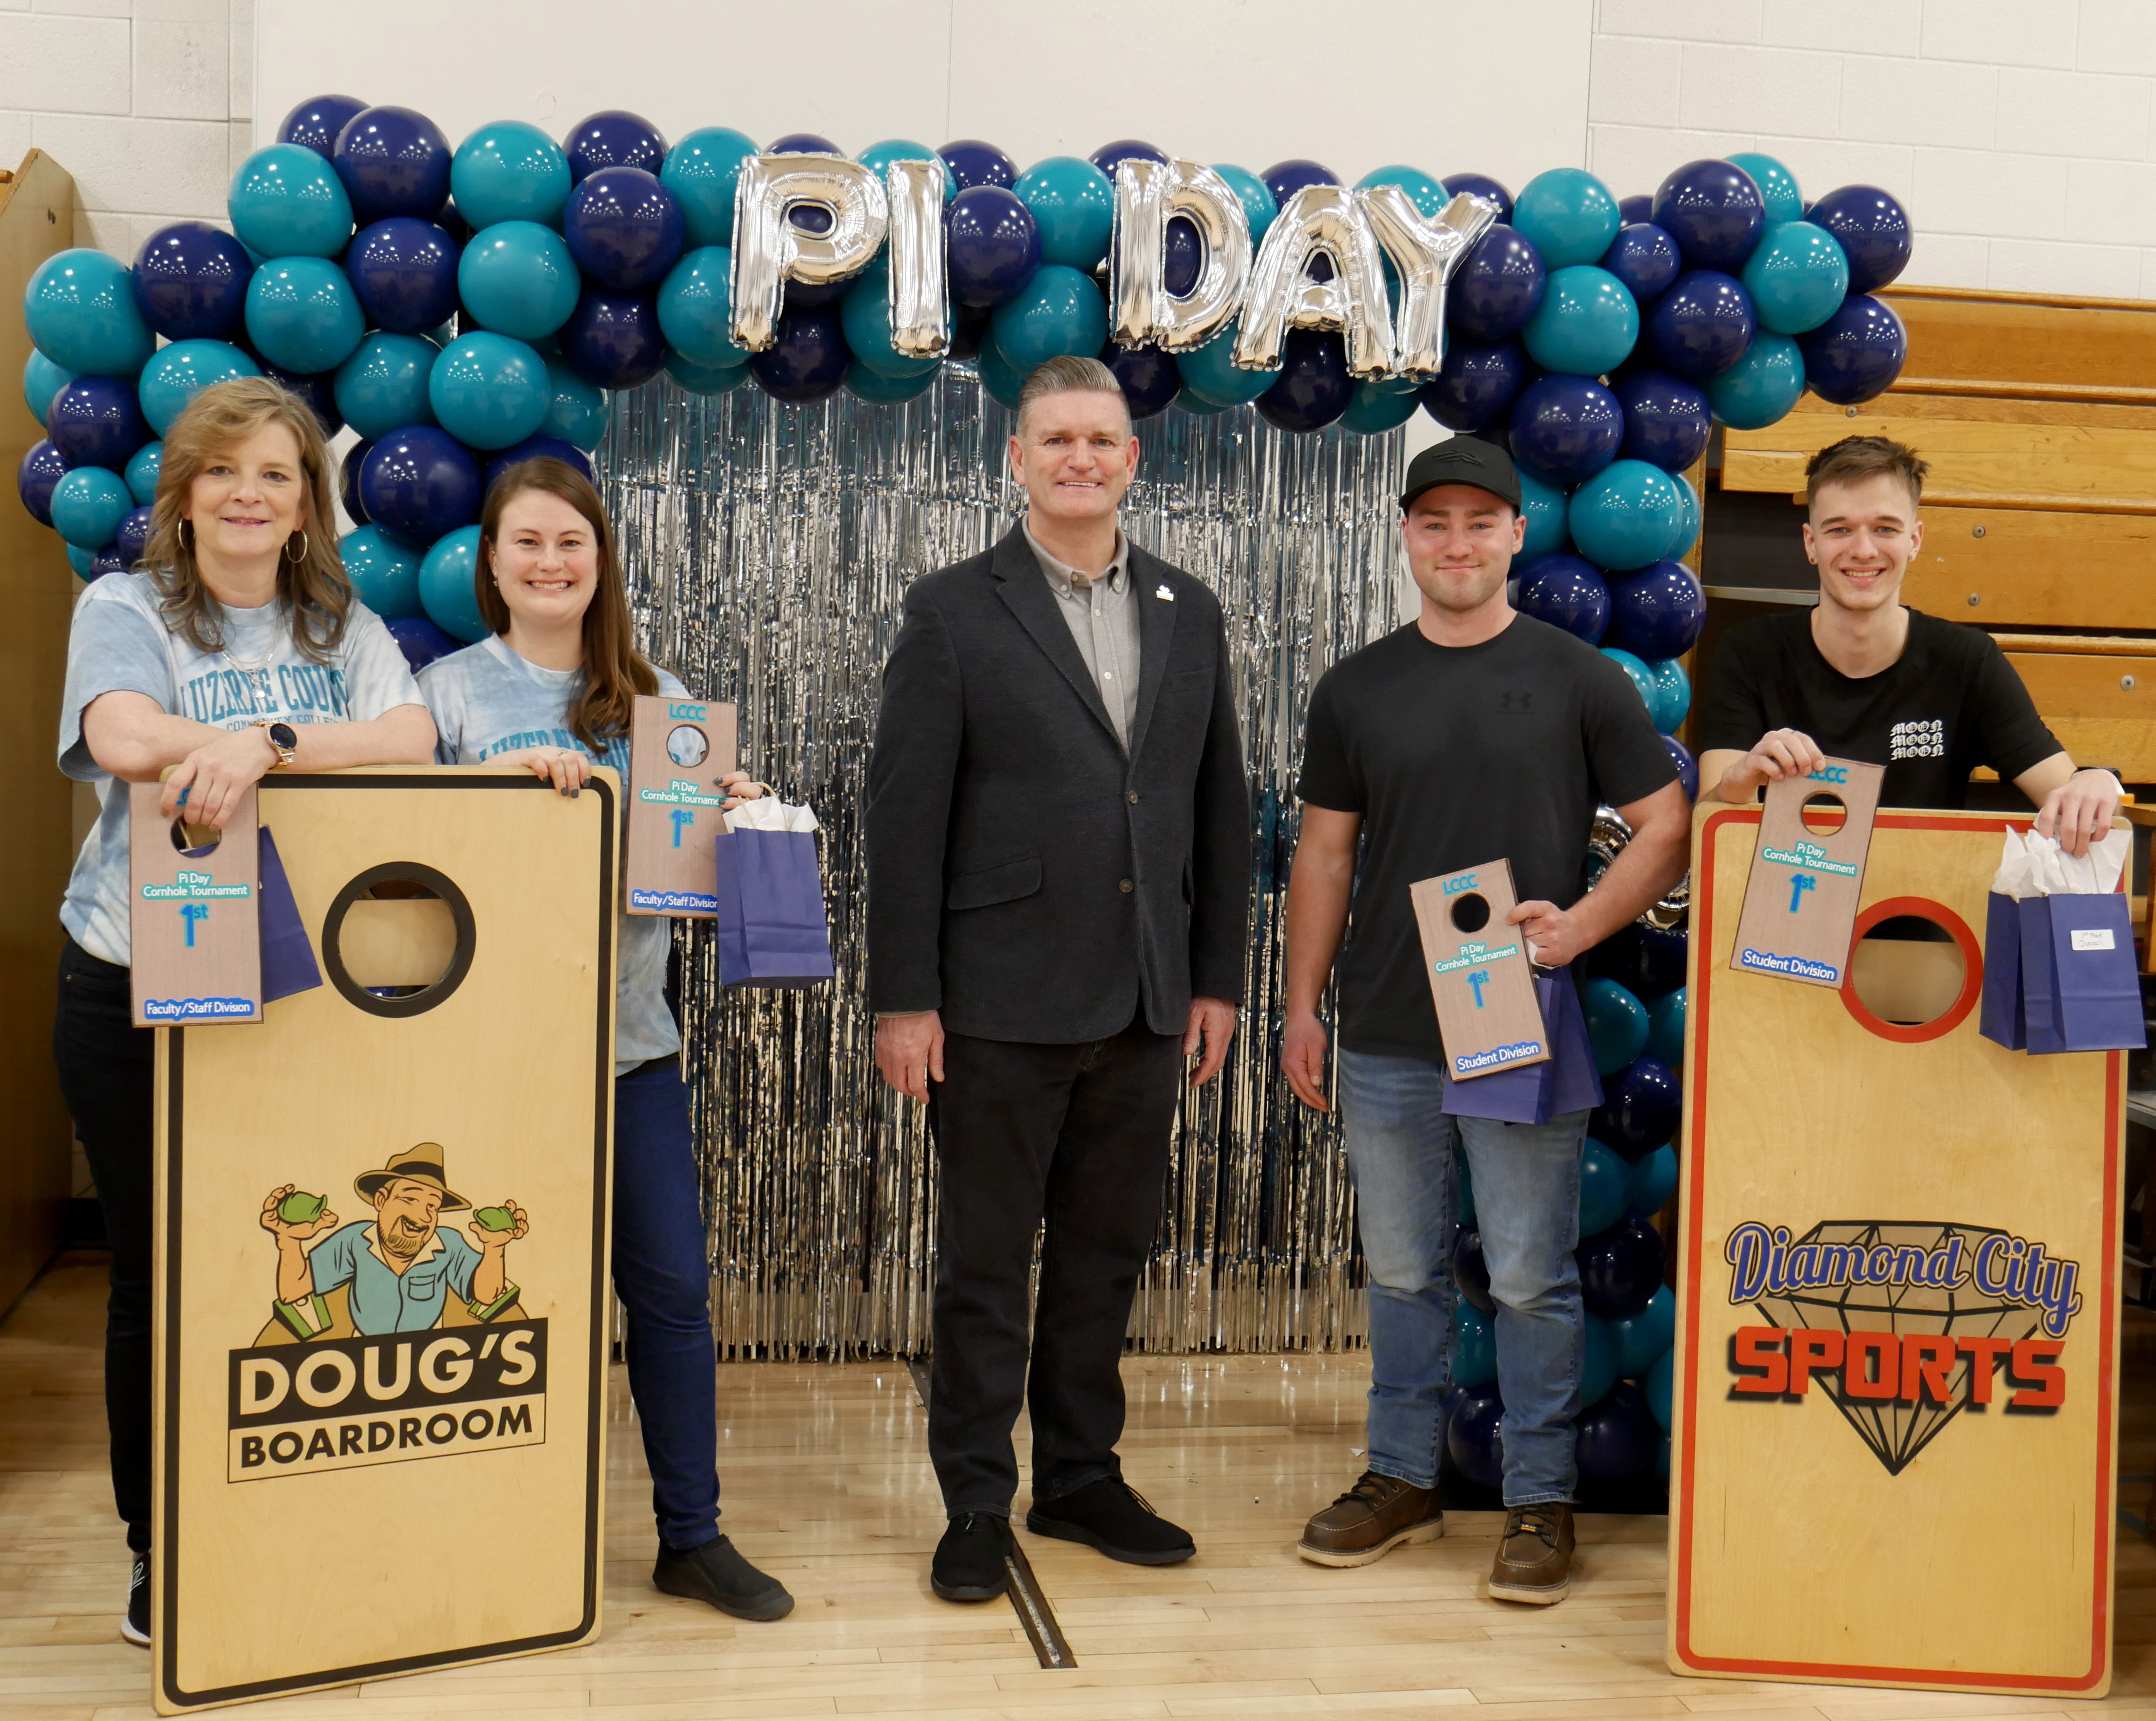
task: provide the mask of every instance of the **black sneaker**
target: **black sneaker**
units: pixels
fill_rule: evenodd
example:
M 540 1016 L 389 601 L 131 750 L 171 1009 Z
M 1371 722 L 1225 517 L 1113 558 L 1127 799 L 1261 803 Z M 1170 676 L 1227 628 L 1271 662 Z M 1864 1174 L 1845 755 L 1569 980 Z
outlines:
M 1103 1477 L 1056 1500 L 1035 1503 L 1027 1514 L 1026 1527 L 1033 1533 L 1081 1543 L 1119 1562 L 1142 1565 L 1165 1565 L 1188 1560 L 1196 1552 L 1190 1533 L 1163 1518 L 1119 1477 Z
M 1009 1530 L 1007 1520 L 990 1512 L 975 1511 L 953 1515 L 934 1553 L 930 1581 L 936 1595 L 946 1600 L 964 1602 L 988 1601 L 1005 1594 L 1009 1580 L 1005 1557 Z
M 151 1644 L 151 1605 L 150 1556 L 147 1551 L 133 1555 L 128 1600 L 121 1626 L 122 1638 L 128 1643 L 146 1647 Z
M 781 1583 L 750 1564 L 724 1534 L 691 1550 L 676 1550 L 662 1544 L 653 1574 L 653 1585 L 664 1593 L 703 1601 L 734 1618 L 765 1622 L 783 1618 L 792 1611 L 795 1601 Z

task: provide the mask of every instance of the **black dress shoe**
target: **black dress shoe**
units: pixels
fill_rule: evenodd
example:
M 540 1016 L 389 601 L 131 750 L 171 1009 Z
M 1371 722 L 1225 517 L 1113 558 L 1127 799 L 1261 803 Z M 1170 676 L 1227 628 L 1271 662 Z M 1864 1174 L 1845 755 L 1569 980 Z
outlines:
M 779 1620 L 792 1611 L 795 1601 L 781 1583 L 752 1566 L 722 1533 L 712 1541 L 690 1550 L 677 1550 L 662 1544 L 653 1574 L 654 1585 L 664 1593 L 703 1601 L 737 1619 L 761 1621 Z
M 954 1515 L 932 1556 L 931 1585 L 937 1595 L 949 1600 L 969 1602 L 994 1600 L 1006 1592 L 1009 1575 L 1004 1563 L 1009 1530 L 1007 1520 L 992 1513 L 977 1511 Z
M 1196 1552 L 1190 1533 L 1159 1516 L 1146 1501 L 1118 1477 L 1104 1477 L 1070 1493 L 1045 1503 L 1036 1503 L 1029 1512 L 1025 1525 L 1033 1533 L 1081 1543 L 1119 1562 L 1142 1565 L 1166 1565 L 1188 1560 Z

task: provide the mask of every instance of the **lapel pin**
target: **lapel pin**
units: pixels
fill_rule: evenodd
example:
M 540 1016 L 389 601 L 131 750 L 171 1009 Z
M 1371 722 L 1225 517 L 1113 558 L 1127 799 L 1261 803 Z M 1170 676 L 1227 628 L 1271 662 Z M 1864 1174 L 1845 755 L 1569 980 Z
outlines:
M 1158 598 L 1171 602 L 1174 601 L 1174 594 L 1168 584 L 1163 583 L 1158 587 L 1155 595 Z

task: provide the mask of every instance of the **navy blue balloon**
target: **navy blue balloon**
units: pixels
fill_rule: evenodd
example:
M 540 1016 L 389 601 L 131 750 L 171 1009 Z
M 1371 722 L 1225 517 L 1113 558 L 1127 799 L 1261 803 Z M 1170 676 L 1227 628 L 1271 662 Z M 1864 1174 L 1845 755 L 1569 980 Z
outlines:
M 49 504 L 53 491 L 69 470 L 66 460 L 49 439 L 41 439 L 29 446 L 18 467 L 18 494 L 27 511 L 42 526 L 51 527 Z
M 1117 166 L 1125 159 L 1138 159 L 1164 164 L 1170 159 L 1166 153 L 1151 143 L 1134 139 L 1122 139 L 1106 145 L 1092 152 L 1089 158 L 1092 164 L 1111 180 L 1115 179 Z
M 1678 657 L 1692 647 L 1705 622 L 1706 600 L 1697 581 L 1680 562 L 1662 558 L 1640 570 L 1611 578 L 1611 609 L 1609 631 L 1602 644 L 1625 650 L 1650 662 Z
M 1681 1094 L 1678 1079 L 1668 1066 L 1650 1057 L 1642 1056 L 1613 1076 L 1604 1078 L 1604 1103 L 1592 1113 L 1588 1133 L 1613 1148 L 1629 1163 L 1635 1163 L 1672 1138 L 1681 1116 Z
M 438 213 L 436 221 L 449 235 L 459 249 L 469 242 L 475 230 L 461 213 L 452 197 Z
M 626 110 L 610 110 L 592 114 L 573 128 L 563 143 L 573 187 L 593 172 L 607 167 L 622 166 L 638 167 L 655 176 L 664 165 L 669 150 L 664 136 L 647 119 Z
M 564 462 L 580 471 L 588 479 L 593 475 L 589 457 L 574 444 L 561 438 L 540 434 L 495 454 L 485 463 L 483 478 L 484 490 L 490 492 L 498 480 L 511 467 L 533 459 L 550 458 Z
M 1203 246 L 1197 228 L 1188 218 L 1178 215 L 1168 223 L 1164 237 L 1163 284 L 1169 293 L 1179 296 L 1186 295 L 1194 287 L 1202 263 Z
M 821 398 L 840 387 L 851 358 L 838 312 L 826 309 L 789 309 L 778 319 L 773 346 L 751 357 L 747 365 L 765 391 L 782 400 L 798 403 Z
M 1647 314 L 1647 343 L 1663 367 L 1686 380 L 1702 383 L 1732 367 L 1742 357 L 1757 329 L 1756 315 L 1749 293 L 1732 275 L 1700 268 L 1684 273 Z
M 337 138 L 330 158 L 349 195 L 356 226 L 362 228 L 394 215 L 414 216 L 432 221 L 449 198 L 453 152 L 445 136 L 433 121 L 411 109 L 391 105 L 367 108 L 348 122 Z
M 1877 187 L 1860 184 L 1843 187 L 1825 193 L 1805 212 L 1805 218 L 1830 233 L 1841 245 L 1849 264 L 1849 293 L 1869 294 L 1896 280 L 1909 261 L 1913 239 L 1907 213 L 1898 200 Z
M 116 536 L 116 541 L 126 568 L 132 568 L 143 561 L 146 550 L 154 509 L 149 506 L 139 506 L 123 517 Z
M 1276 204 L 1283 208 L 1295 193 L 1309 185 L 1339 186 L 1342 182 L 1332 171 L 1317 162 L 1303 158 L 1291 158 L 1276 163 L 1260 172 L 1259 177 L 1273 196 Z
M 1331 332 L 1296 327 L 1288 331 L 1284 339 L 1281 375 L 1255 402 L 1258 414 L 1279 428 L 1299 434 L 1316 430 L 1338 420 L 1353 398 L 1354 380 L 1348 371 L 1342 336 Z
M 1685 984 L 1687 941 L 1682 932 L 1662 932 L 1635 922 L 1620 929 L 1589 953 L 1587 963 L 1594 974 L 1616 980 L 1644 1002 L 1651 1003 Z
M 1576 1251 L 1584 1302 L 1588 1311 L 1606 1320 L 1625 1319 L 1644 1310 L 1663 1284 L 1666 1256 L 1661 1236 L 1640 1216 L 1629 1215 L 1607 1230 L 1582 1242 Z
M 771 143 L 764 152 L 770 154 L 799 153 L 819 153 L 840 155 L 844 153 L 834 141 L 818 134 L 803 131 L 787 134 Z
M 346 250 L 343 264 L 361 306 L 372 325 L 393 333 L 415 335 L 435 327 L 457 311 L 459 249 L 447 229 L 434 222 L 409 216 L 395 216 L 369 224 L 356 234 Z
M 131 275 L 136 306 L 151 327 L 172 342 L 193 338 L 231 339 L 243 326 L 246 291 L 254 269 L 244 246 L 234 236 L 204 222 L 175 223 L 154 233 L 139 250 Z
M 963 305 L 982 307 L 998 302 L 1029 280 L 1040 263 L 1040 239 L 1033 213 L 1016 194 L 1004 187 L 983 183 L 960 191 L 947 213 L 947 265 L 953 296 Z
M 1681 270 L 1681 259 L 1675 240 L 1662 229 L 1645 221 L 1624 224 L 1601 259 L 1600 266 L 1618 279 L 1641 306 L 1659 296 L 1674 283 Z
M 1547 283 L 1547 271 L 1536 246 L 1513 228 L 1501 223 L 1488 229 L 1469 252 L 1448 287 L 1446 317 L 1452 333 L 1475 341 L 1488 342 L 1505 340 L 1524 326 L 1541 305 Z
M 1642 193 L 1623 198 L 1619 202 L 1620 219 L 1625 224 L 1650 222 L 1653 200 L 1651 195 Z
M 1584 1490 L 1619 1492 L 1651 1484 L 1663 1444 L 1662 1431 L 1639 1388 L 1622 1381 L 1596 1404 L 1584 1410 L 1576 1420 L 1575 1454 L 1578 1478 Z
M 65 384 L 52 397 L 46 414 L 47 435 L 69 469 L 90 465 L 119 472 L 135 452 L 153 439 L 153 434 L 139 406 L 134 380 L 85 375 Z
M 563 357 L 579 378 L 596 387 L 606 389 L 634 388 L 653 378 L 664 366 L 666 351 L 653 295 L 613 293 L 587 285 L 570 319 L 558 333 Z
M 358 98 L 338 95 L 326 95 L 303 100 L 286 115 L 278 128 L 275 141 L 297 144 L 330 159 L 337 138 L 350 121 L 370 105 Z
M 259 361 L 263 375 L 300 398 L 311 408 L 326 439 L 335 436 L 344 428 L 344 421 L 334 395 L 335 372 L 301 373 L 289 371 L 264 361 Z
M 1821 399 L 1845 407 L 1866 402 L 1885 391 L 1900 373 L 1907 356 L 1907 334 L 1896 312 L 1881 301 L 1864 294 L 1851 293 L 1825 323 L 1798 337 L 1807 384 Z
M 1611 609 L 1610 588 L 1601 573 L 1582 557 L 1559 551 L 1537 557 L 1518 571 L 1518 593 L 1513 606 L 1523 614 L 1572 634 L 1590 645 L 1600 645 L 1609 624 Z
M 446 534 L 479 519 L 482 498 L 480 465 L 473 453 L 439 427 L 414 425 L 393 431 L 376 440 L 360 466 L 357 490 L 371 522 L 419 547 L 428 547 Z
M 110 574 L 126 572 L 129 565 L 124 553 L 116 543 L 96 552 L 88 578 L 93 580 Z
M 385 621 L 386 628 L 400 649 L 414 673 L 438 658 L 464 649 L 463 644 L 427 617 L 394 618 Z
M 1127 348 L 1111 343 L 1101 356 L 1122 389 L 1132 420 L 1137 421 L 1156 416 L 1173 403 L 1181 387 L 1181 376 L 1173 356 L 1155 347 Z
M 1675 239 L 1687 267 L 1732 271 L 1741 268 L 1757 245 L 1765 227 L 1765 202 L 1756 182 L 1742 168 L 1726 160 L 1707 159 L 1689 162 L 1671 172 L 1655 194 L 1650 219 Z
M 1687 470 L 1704 454 L 1712 434 L 1712 409 L 1705 391 L 1698 386 L 1658 369 L 1636 367 L 1613 378 L 1610 385 L 1624 412 L 1625 429 L 1619 457 L 1642 460 L 1672 473 Z
M 1696 802 L 1698 796 L 1699 773 L 1697 761 L 1688 748 L 1672 736 L 1663 736 L 1664 743 L 1678 772 L 1687 800 Z
M 1455 1239 L 1452 1258 L 1454 1278 L 1460 1295 L 1485 1315 L 1495 1313 L 1496 1305 L 1491 1287 L 1491 1279 L 1478 1229 L 1461 1228 Z
M 1455 1467 L 1466 1481 L 1482 1489 L 1501 1489 L 1503 1479 L 1502 1426 L 1504 1406 L 1494 1385 L 1468 1390 L 1453 1408 L 1446 1429 L 1446 1451 Z
M 1510 223 L 1513 209 L 1513 198 L 1505 186 L 1490 177 L 1472 172 L 1445 175 L 1440 182 L 1449 195 L 1470 194 L 1487 199 L 1497 204 L 1499 211 L 1497 219 L 1500 223 Z
M 979 140 L 963 139 L 948 142 L 938 152 L 960 193 L 979 186 L 1008 189 L 1015 184 L 1019 171 L 1010 157 L 997 146 Z
M 339 469 L 339 494 L 345 511 L 357 527 L 369 523 L 369 517 L 359 496 L 357 480 L 366 455 L 374 444 L 371 440 L 361 439 L 345 453 Z
M 1477 432 L 1505 416 L 1531 372 L 1530 363 L 1517 341 L 1484 342 L 1456 336 L 1447 342 L 1444 362 L 1438 377 L 1424 385 L 1421 391 L 1422 405 L 1440 423 L 1458 432 Z
M 658 286 L 680 257 L 685 238 L 685 222 L 678 203 L 651 172 L 637 167 L 620 167 L 600 169 L 584 178 L 572 193 L 564 214 L 564 237 L 572 256 L 584 276 L 611 291 L 629 293 Z
M 1611 390 L 1591 378 L 1564 374 L 1540 377 L 1521 391 L 1507 421 L 1512 454 L 1546 479 L 1568 490 L 1595 475 L 1615 458 L 1624 436 L 1624 414 Z
M 978 357 L 983 342 L 988 337 L 992 316 L 991 306 L 973 306 L 958 301 L 952 305 L 950 358 L 969 359 Z

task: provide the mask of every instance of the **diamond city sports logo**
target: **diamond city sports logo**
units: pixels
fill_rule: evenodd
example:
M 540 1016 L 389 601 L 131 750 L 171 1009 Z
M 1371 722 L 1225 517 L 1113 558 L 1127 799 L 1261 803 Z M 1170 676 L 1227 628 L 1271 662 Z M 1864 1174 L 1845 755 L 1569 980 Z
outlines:
M 1890 1475 L 1899 1475 L 1962 1410 L 1986 1415 L 1995 1403 L 2007 1414 L 2051 1414 L 2065 1403 L 2068 1376 L 2060 1360 L 2071 1321 L 2082 1307 L 2078 1264 L 2002 1229 L 1955 1223 L 1853 1220 L 1822 1222 L 1794 1239 L 1789 1228 L 1748 1221 L 1732 1229 L 1723 1251 L 1731 1270 L 1730 1302 L 1753 1305 L 1768 1324 L 1738 1328 L 1728 1349 L 1732 1398 L 1798 1404 L 1816 1383 Z

